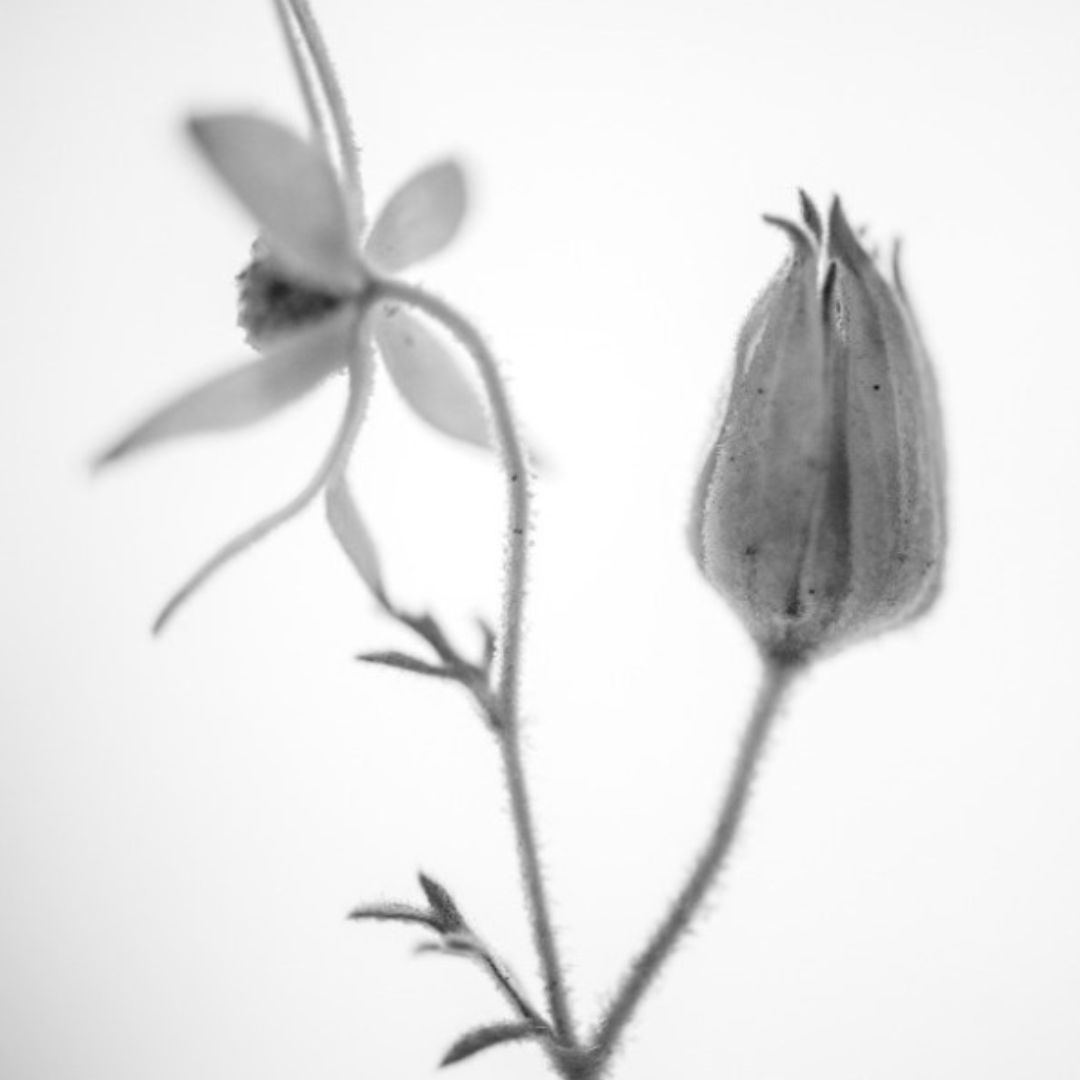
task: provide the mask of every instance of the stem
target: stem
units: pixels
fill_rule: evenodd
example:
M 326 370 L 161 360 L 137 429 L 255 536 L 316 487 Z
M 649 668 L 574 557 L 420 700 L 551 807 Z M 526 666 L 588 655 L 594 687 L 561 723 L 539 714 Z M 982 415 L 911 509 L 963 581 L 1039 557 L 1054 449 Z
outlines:
M 309 52 L 335 131 L 337 146 L 351 213 L 354 219 L 352 223 L 354 234 L 359 235 L 364 226 L 363 191 L 359 168 L 359 152 L 352 121 L 338 77 L 321 31 L 307 0 L 288 0 L 290 9 Z
M 780 703 L 794 676 L 796 665 L 769 659 L 766 665 L 760 689 L 741 741 L 729 784 L 722 801 L 713 831 L 680 893 L 645 948 L 632 964 L 596 1032 L 593 1048 L 593 1076 L 600 1073 L 646 992 L 672 953 L 674 947 L 689 925 L 730 853 L 746 808 L 753 778 L 774 725 Z
M 550 1030 L 546 1021 L 536 1010 L 518 987 L 513 976 L 506 965 L 487 948 L 485 943 L 479 942 L 478 958 L 509 1002 L 522 1019 L 542 1026 L 546 1029 Z
M 312 133 L 330 160 L 334 159 L 334 150 L 319 101 L 316 84 L 312 78 L 310 67 L 301 47 L 302 39 L 291 11 L 286 0 L 273 0 L 274 6 L 286 45 L 290 61 L 296 75 L 301 92 Z
M 577 1045 L 560 956 L 550 914 L 531 805 L 523 766 L 519 734 L 518 695 L 524 597 L 526 581 L 531 492 L 524 449 L 517 424 L 496 361 L 475 327 L 449 304 L 419 288 L 396 280 L 379 280 L 376 298 L 408 304 L 446 327 L 468 351 L 476 363 L 488 401 L 499 454 L 506 478 L 508 507 L 506 575 L 503 592 L 500 641 L 495 687 L 499 720 L 498 735 L 517 840 L 524 888 L 528 901 L 534 940 L 542 967 L 548 1004 L 556 1033 L 567 1046 Z

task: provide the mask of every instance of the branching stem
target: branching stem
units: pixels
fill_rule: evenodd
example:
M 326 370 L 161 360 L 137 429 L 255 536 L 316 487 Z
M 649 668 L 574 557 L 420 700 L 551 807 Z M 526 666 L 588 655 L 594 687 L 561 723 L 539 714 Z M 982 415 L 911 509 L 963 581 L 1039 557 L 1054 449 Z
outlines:
M 476 363 L 489 406 L 497 447 L 506 479 L 508 508 L 506 577 L 504 582 L 495 687 L 499 722 L 497 731 L 517 839 L 524 887 L 528 900 L 534 939 L 543 972 L 547 999 L 555 1032 L 566 1046 L 576 1046 L 562 963 L 552 923 L 520 745 L 519 676 L 531 498 L 530 481 L 521 435 L 498 366 L 486 343 L 470 322 L 446 302 L 419 288 L 396 280 L 381 280 L 376 287 L 379 298 L 411 306 L 444 326 L 465 348 Z

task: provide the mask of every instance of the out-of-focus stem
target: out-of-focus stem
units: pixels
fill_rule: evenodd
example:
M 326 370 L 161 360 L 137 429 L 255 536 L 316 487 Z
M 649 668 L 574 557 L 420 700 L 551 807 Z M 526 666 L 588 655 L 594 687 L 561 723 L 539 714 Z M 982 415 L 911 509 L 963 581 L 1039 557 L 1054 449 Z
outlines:
M 325 98 L 335 132 L 338 152 L 346 189 L 349 195 L 350 211 L 353 216 L 354 235 L 358 236 L 364 225 L 363 190 L 359 166 L 359 150 L 350 113 L 335 69 L 317 21 L 307 0 L 288 0 L 290 9 L 306 45 L 318 78 L 318 84 Z
M 331 160 L 335 159 L 335 149 L 327 129 L 317 87 L 312 77 L 309 63 L 302 48 L 303 42 L 287 0 L 273 0 L 275 10 L 303 99 L 311 130 L 317 141 Z

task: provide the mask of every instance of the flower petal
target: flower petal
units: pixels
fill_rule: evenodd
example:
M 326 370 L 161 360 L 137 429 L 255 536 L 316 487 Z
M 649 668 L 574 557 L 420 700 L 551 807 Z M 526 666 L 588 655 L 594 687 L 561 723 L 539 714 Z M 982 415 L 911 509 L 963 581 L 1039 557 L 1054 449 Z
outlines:
M 394 384 L 408 403 L 423 420 L 444 434 L 477 446 L 490 448 L 492 444 L 486 409 L 479 392 L 461 369 L 449 346 L 415 314 L 398 305 L 384 305 L 376 314 L 373 322 L 375 339 Z
M 364 281 L 341 187 L 325 155 L 281 124 L 251 114 L 233 113 L 191 118 L 187 128 L 198 149 L 226 185 L 258 223 L 276 253 L 303 280 L 341 292 L 355 291 Z
M 327 486 L 325 503 L 327 518 L 335 537 L 363 580 L 378 598 L 385 593 L 382 577 L 380 561 L 377 550 L 346 480 L 343 475 L 339 475 Z
M 799 225 L 770 216 L 766 221 L 784 230 L 792 244 L 792 252 L 752 309 L 740 333 L 736 347 L 735 370 L 728 400 L 696 489 L 689 535 L 692 552 L 705 576 L 735 607 L 759 643 L 768 645 L 784 632 L 785 614 L 803 576 L 822 486 L 823 464 L 827 460 L 830 409 L 826 363 L 817 286 L 817 243 Z
M 944 465 L 940 413 L 929 364 L 900 294 L 885 280 L 850 226 L 838 199 L 833 201 L 828 224 L 828 251 L 837 263 L 837 297 L 841 314 L 829 345 L 846 382 L 845 439 L 850 467 L 850 531 L 852 539 L 853 586 L 846 606 L 850 623 L 862 635 L 899 625 L 925 611 L 940 589 L 945 543 Z
M 153 626 L 153 634 L 160 634 L 182 606 L 211 578 L 225 566 L 303 511 L 324 488 L 335 481 L 344 468 L 365 415 L 371 392 L 373 367 L 370 356 L 361 348 L 349 367 L 348 396 L 341 422 L 330 447 L 318 468 L 305 486 L 284 504 L 230 540 L 201 565 L 173 595 L 160 612 Z
M 435 254 L 447 245 L 458 231 L 466 211 L 466 184 L 464 174 L 459 164 L 453 161 L 444 161 L 430 166 L 414 176 L 395 192 L 378 216 L 365 245 L 365 255 L 380 269 L 388 273 L 394 273 L 412 264 Z
M 310 327 L 282 338 L 269 347 L 263 356 L 209 381 L 182 395 L 151 415 L 97 458 L 96 465 L 108 464 L 164 440 L 201 433 L 239 428 L 262 420 L 309 392 L 337 368 L 345 366 L 356 312 L 350 307 Z

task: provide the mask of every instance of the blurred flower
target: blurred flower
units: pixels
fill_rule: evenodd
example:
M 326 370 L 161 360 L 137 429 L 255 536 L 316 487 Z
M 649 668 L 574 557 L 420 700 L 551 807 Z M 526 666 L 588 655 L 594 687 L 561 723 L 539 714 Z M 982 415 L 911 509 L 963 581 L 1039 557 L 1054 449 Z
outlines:
M 894 263 L 892 283 L 885 279 L 853 233 L 837 200 L 833 202 L 825 236 L 815 206 L 803 195 L 803 224 L 767 217 L 790 237 L 793 252 L 753 307 L 738 338 L 731 393 L 697 487 L 690 532 L 691 547 L 705 577 L 734 606 L 758 645 L 773 658 L 794 662 L 905 623 L 928 609 L 940 590 L 945 542 L 943 444 L 936 391 L 926 352 Z
M 486 412 L 480 397 L 440 338 L 411 312 L 380 300 L 379 280 L 439 252 L 456 234 L 466 209 L 464 176 L 456 162 L 440 162 L 416 174 L 390 198 L 361 243 L 350 201 L 324 151 L 273 121 L 247 114 L 222 114 L 193 119 L 188 126 L 196 148 L 260 228 L 252 264 L 241 276 L 241 322 L 262 355 L 179 396 L 150 415 L 100 456 L 98 464 L 111 463 L 171 438 L 252 425 L 295 402 L 337 370 L 348 375 L 348 402 L 330 450 L 309 483 L 292 500 L 225 545 L 174 595 L 154 625 L 158 631 L 187 597 L 221 566 L 293 516 L 324 491 L 330 525 L 364 580 L 381 597 L 382 579 L 377 553 L 345 481 L 345 471 L 371 392 L 373 355 L 368 339 L 374 338 L 394 384 L 419 416 L 442 433 L 474 445 L 489 446 Z

